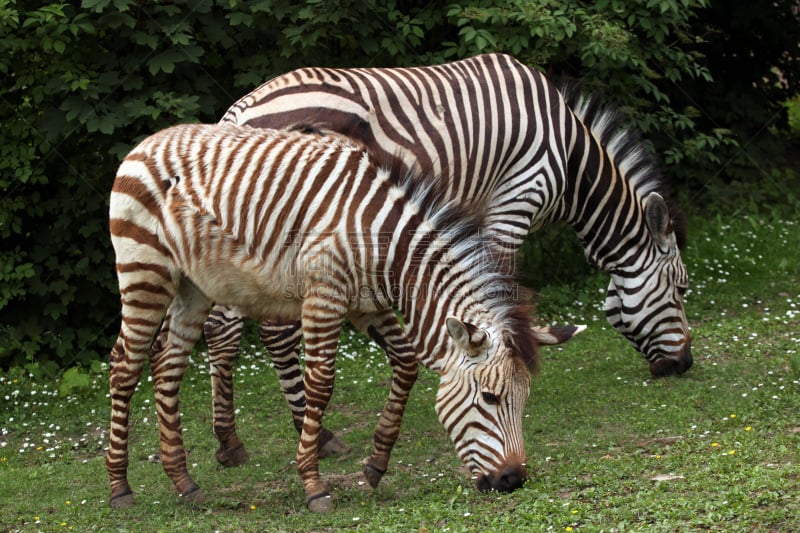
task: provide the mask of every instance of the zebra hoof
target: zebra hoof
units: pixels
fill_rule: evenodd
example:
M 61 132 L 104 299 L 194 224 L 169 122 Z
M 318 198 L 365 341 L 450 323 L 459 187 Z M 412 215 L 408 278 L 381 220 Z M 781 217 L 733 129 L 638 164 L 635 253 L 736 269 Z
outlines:
M 347 452 L 350 448 L 348 444 L 347 444 L 336 436 L 329 430 L 322 428 L 320 436 L 320 444 L 318 450 L 318 454 L 319 458 L 326 458 L 341 455 Z
M 126 509 L 131 507 L 135 504 L 133 493 L 129 490 L 126 492 L 110 498 L 109 504 L 112 509 Z
M 231 449 L 224 449 L 221 447 L 216 451 L 215 456 L 218 462 L 225 467 L 233 467 L 240 466 L 249 462 L 249 455 L 243 444 Z
M 325 513 L 333 510 L 333 503 L 330 494 L 326 492 L 322 492 L 322 493 L 306 498 L 306 505 L 309 511 L 316 513 Z
M 182 502 L 191 505 L 195 505 L 203 503 L 205 501 L 205 497 L 203 492 L 199 486 L 195 485 L 187 491 L 179 495 Z
M 382 471 L 369 464 L 364 464 L 362 467 L 362 472 L 370 486 L 373 489 L 377 487 L 382 478 L 385 473 L 385 470 Z

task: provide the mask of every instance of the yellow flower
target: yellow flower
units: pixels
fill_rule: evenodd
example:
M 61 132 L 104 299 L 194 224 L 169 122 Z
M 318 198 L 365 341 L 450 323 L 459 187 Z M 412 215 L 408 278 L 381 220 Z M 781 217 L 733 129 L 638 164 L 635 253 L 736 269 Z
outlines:
M 65 505 L 71 505 L 71 501 L 69 500 L 68 499 L 65 503 L 67 504 Z
M 730 455 L 734 455 L 736 453 L 735 450 L 731 450 L 727 453 Z
M 752 429 L 752 427 L 751 426 L 747 426 L 745 429 L 745 431 L 751 431 Z
M 728 416 L 732 419 L 736 418 L 736 414 L 731 414 Z
M 567 526 L 565 529 L 565 531 L 570 532 L 574 529 L 570 526 Z
M 578 514 L 578 510 L 576 509 L 572 510 L 571 512 L 573 515 Z
M 251 510 L 255 510 L 256 508 L 256 506 L 251 504 L 250 507 Z
M 720 444 L 716 442 L 712 442 L 711 446 L 714 447 L 718 447 L 719 445 Z

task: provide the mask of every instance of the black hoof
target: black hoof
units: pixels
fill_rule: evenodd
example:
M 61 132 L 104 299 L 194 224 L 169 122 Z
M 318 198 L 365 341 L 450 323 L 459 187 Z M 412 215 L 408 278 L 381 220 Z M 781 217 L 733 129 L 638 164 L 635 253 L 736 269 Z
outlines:
M 109 502 L 109 505 L 114 509 L 126 509 L 131 507 L 134 503 L 134 497 L 132 492 L 129 488 L 127 491 L 112 497 Z
M 362 468 L 362 472 L 366 479 L 369 484 L 373 489 L 377 487 L 379 483 L 386 471 L 387 470 L 380 470 L 369 464 L 364 464 Z
M 328 492 L 323 492 L 316 495 L 310 496 L 306 498 L 306 505 L 309 510 L 316 513 L 322 513 L 332 511 L 333 507 L 332 498 Z
M 206 500 L 203 492 L 198 485 L 195 484 L 187 491 L 179 495 L 180 499 L 184 502 L 192 505 L 202 503 Z
M 223 467 L 234 467 L 246 464 L 249 460 L 249 455 L 244 445 L 242 444 L 232 449 L 224 449 L 220 447 L 215 454 L 217 460 Z

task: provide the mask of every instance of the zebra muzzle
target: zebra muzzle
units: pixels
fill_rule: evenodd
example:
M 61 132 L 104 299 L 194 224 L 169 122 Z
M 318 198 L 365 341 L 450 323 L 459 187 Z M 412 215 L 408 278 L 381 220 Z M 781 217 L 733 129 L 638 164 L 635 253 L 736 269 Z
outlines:
M 484 474 L 480 474 L 476 481 L 477 488 L 483 492 L 493 491 L 508 493 L 522 487 L 527 477 L 527 473 L 524 465 L 505 465 L 498 471 L 494 473 Z
M 650 372 L 653 377 L 662 377 L 674 375 L 680 375 L 686 372 L 693 364 L 693 359 L 690 344 L 686 343 L 682 349 L 676 357 L 662 357 L 653 361 L 650 365 Z

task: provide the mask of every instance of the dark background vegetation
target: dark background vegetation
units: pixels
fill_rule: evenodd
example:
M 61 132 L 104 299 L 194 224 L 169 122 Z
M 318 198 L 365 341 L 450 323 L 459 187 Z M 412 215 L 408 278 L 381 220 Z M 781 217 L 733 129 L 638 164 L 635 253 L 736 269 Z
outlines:
M 322 0 L 205 1 L 87 0 L 64 3 L 0 0 L 0 321 L 0 367 L 23 365 L 45 372 L 105 359 L 118 327 L 119 308 L 107 222 L 107 199 L 118 160 L 142 137 L 178 122 L 215 122 L 232 102 L 273 76 L 304 65 L 368 67 L 433 64 L 491 51 L 504 51 L 550 74 L 554 80 L 571 80 L 604 95 L 608 103 L 627 113 L 660 157 L 679 202 L 693 214 L 729 216 L 752 209 L 797 209 L 797 126 L 800 114 L 800 23 L 797 0 L 754 2 L 747 0 L 462 1 Z M 522 254 L 523 277 L 535 286 L 553 282 L 567 285 L 587 272 L 577 241 L 563 238 L 565 227 L 533 235 Z

